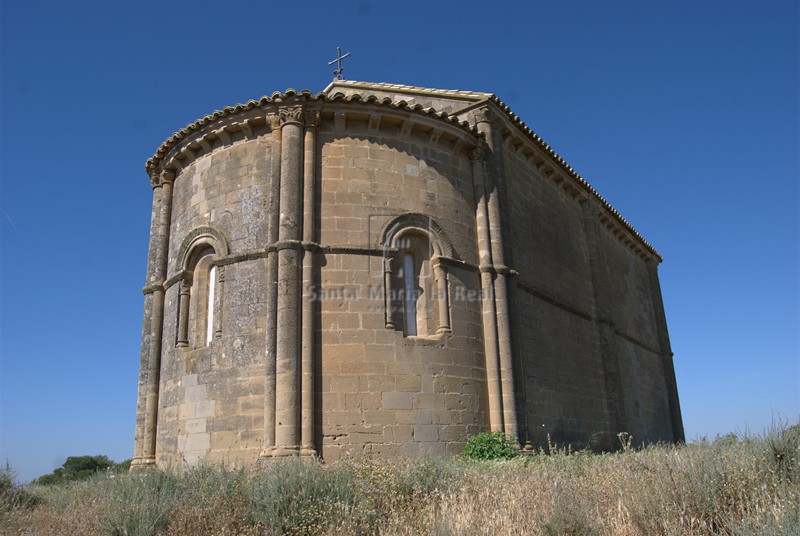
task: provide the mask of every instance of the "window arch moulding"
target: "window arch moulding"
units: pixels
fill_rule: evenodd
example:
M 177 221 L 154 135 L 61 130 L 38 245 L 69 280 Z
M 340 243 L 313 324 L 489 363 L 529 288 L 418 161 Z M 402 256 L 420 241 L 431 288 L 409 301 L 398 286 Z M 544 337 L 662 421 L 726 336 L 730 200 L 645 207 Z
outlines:
M 214 339 L 222 338 L 222 301 L 224 277 L 224 266 L 217 266 L 214 261 L 221 256 L 226 256 L 229 252 L 227 240 L 223 233 L 211 227 L 201 227 L 193 230 L 187 235 L 182 243 L 177 256 L 182 276 L 180 281 L 176 341 L 176 347 L 193 348 L 209 347 Z
M 395 218 L 388 223 L 381 234 L 381 243 L 384 261 L 384 302 L 386 328 L 402 331 L 405 337 L 430 337 L 451 332 L 449 302 L 449 286 L 447 269 L 442 257 L 453 258 L 453 249 L 443 230 L 431 217 L 417 213 L 406 213 Z

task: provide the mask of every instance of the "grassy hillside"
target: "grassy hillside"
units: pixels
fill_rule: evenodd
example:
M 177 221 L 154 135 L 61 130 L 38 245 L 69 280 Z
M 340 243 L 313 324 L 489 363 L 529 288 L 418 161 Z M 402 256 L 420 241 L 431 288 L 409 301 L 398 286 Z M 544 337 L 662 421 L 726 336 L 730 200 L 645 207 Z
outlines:
M 52 486 L 13 487 L 6 474 L 0 486 L 0 534 L 171 535 L 218 534 L 372 534 L 501 535 L 512 534 L 573 535 L 732 534 L 739 535 L 800 534 L 800 427 L 772 431 L 761 437 L 730 437 L 683 446 L 656 446 L 610 454 L 571 453 L 559 450 L 500 462 L 470 462 L 460 459 L 322 464 L 282 463 L 254 473 L 221 467 L 200 467 L 182 471 L 95 478 L 89 481 Z

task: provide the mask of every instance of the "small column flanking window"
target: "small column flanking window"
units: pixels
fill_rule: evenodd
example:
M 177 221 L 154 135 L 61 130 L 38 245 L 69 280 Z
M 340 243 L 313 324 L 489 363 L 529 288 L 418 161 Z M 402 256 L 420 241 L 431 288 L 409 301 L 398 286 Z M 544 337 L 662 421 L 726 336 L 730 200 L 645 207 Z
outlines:
M 191 283 L 187 280 L 182 280 L 179 285 L 178 327 L 177 342 L 177 347 L 189 347 L 189 308 L 191 292 Z
M 438 308 L 438 321 L 437 334 L 442 333 L 447 333 L 451 331 L 449 315 L 448 275 L 446 270 L 443 265 L 440 257 L 435 257 L 431 262 L 434 275 L 434 279 L 436 283 L 436 292 Z

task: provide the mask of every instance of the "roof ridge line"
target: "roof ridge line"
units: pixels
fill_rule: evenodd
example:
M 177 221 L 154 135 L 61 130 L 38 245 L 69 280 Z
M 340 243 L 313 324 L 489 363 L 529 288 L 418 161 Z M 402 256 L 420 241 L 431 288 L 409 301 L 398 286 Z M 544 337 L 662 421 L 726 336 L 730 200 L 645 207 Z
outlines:
M 571 177 L 590 194 L 600 201 L 601 205 L 628 231 L 662 262 L 663 257 L 627 220 L 585 179 L 562 157 L 524 122 L 521 118 L 512 112 L 509 106 L 493 93 L 489 99 L 502 111 L 511 122 L 532 140 Z
M 403 84 L 398 84 L 386 82 L 371 82 L 351 80 L 333 80 L 322 92 L 326 92 L 337 84 L 353 87 L 371 87 L 392 89 L 401 91 L 418 90 L 440 94 L 447 95 L 483 97 L 490 95 L 490 93 L 475 91 L 455 89 L 444 89 Z

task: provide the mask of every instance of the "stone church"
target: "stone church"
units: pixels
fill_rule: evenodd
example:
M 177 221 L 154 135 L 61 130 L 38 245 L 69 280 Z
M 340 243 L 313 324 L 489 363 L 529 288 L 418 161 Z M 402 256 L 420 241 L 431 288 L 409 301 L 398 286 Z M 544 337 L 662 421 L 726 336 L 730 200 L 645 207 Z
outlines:
M 335 80 L 321 93 L 288 91 L 213 112 L 169 137 L 145 165 L 153 191 L 133 467 L 190 465 L 202 460 L 252 466 L 261 460 L 290 456 L 316 456 L 326 460 L 459 453 L 469 435 L 488 430 L 503 432 L 535 446 L 547 440 L 607 449 L 618 432 L 632 433 L 636 441 L 681 441 L 685 438 L 658 275 L 659 253 L 593 188 L 494 94 Z

